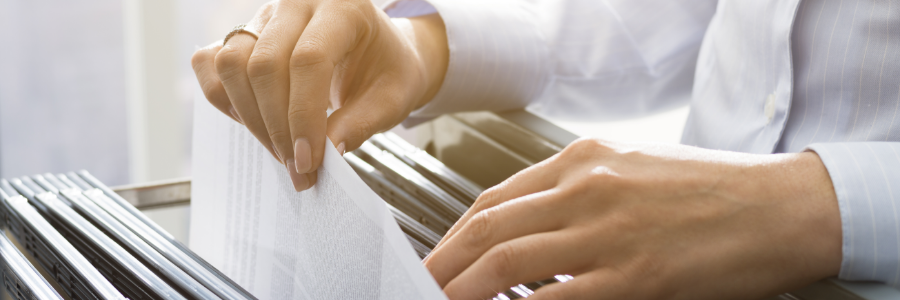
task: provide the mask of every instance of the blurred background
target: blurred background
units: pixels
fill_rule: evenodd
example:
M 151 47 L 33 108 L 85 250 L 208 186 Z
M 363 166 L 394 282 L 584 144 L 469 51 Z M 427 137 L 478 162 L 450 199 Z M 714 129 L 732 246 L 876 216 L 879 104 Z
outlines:
M 235 24 L 246 22 L 265 1 L 203 0 L 61 0 L 38 1 L 0 0 L 0 25 L 8 29 L 5 45 L 0 50 L 0 90 L 0 176 L 7 177 L 38 173 L 86 169 L 108 184 L 114 185 L 190 176 L 191 109 L 192 100 L 199 91 L 189 61 L 195 49 L 222 38 Z
M 111 186 L 190 176 L 192 103 L 194 97 L 203 97 L 190 65 L 190 55 L 198 48 L 220 39 L 236 24 L 247 22 L 266 0 L 50 0 L 40 1 L 0 0 L 0 25 L 4 29 L 4 42 L 0 52 L 0 178 L 48 172 L 61 172 L 86 169 Z M 602 137 L 615 140 L 678 142 L 687 114 L 687 107 L 640 119 L 614 122 L 578 123 L 556 120 L 557 124 L 579 135 Z M 398 132 L 415 144 L 415 134 L 401 128 Z M 380 5 L 388 0 L 373 0 Z

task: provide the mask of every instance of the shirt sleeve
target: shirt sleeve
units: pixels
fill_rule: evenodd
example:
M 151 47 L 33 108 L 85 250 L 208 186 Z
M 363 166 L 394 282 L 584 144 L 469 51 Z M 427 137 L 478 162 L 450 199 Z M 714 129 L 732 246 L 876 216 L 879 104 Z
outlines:
M 611 0 L 607 1 L 555 0 L 396 0 L 383 7 L 390 17 L 408 17 L 438 12 L 446 24 L 450 56 L 448 68 L 443 85 L 433 100 L 410 115 L 411 119 L 428 119 L 445 113 L 479 110 L 499 111 L 527 107 L 544 115 L 593 120 L 600 118 L 623 118 L 656 111 L 689 101 L 694 68 L 703 36 L 716 7 L 716 0 Z
M 809 145 L 808 149 L 817 153 L 824 163 L 832 180 L 839 204 L 842 224 L 843 240 L 842 246 L 843 256 L 839 278 L 847 280 L 862 281 L 878 281 L 900 288 L 900 218 L 900 201 L 900 142 L 859 142 L 857 143 L 834 143 Z

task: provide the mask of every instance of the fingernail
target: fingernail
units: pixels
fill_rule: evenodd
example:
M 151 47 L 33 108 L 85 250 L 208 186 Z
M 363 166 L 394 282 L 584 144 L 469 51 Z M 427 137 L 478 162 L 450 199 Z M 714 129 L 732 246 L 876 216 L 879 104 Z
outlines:
M 296 171 L 295 159 L 287 159 L 286 166 L 290 175 L 290 177 L 296 191 L 302 191 L 306 189 L 309 185 L 308 175 L 304 174 L 301 174 Z
M 345 153 L 345 146 L 344 142 L 340 142 L 337 147 L 337 151 L 343 156 Z
M 272 144 L 271 145 L 271 149 L 272 147 L 274 154 L 275 152 L 276 157 L 280 162 L 284 162 L 283 158 L 280 153 L 279 153 L 277 148 L 274 143 Z
M 232 116 L 236 119 L 236 121 L 242 124 L 243 124 L 242 120 L 238 114 L 233 106 L 230 108 L 230 112 Z
M 311 149 L 307 139 L 303 138 L 299 138 L 295 140 L 294 147 L 294 153 L 296 164 L 296 169 L 297 173 L 302 174 L 309 173 L 311 166 Z

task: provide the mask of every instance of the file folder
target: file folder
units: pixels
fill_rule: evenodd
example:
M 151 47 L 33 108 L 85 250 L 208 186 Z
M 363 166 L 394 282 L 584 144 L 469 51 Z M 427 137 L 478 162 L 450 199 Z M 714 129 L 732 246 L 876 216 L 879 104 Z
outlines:
M 376 134 L 370 140 L 373 144 L 382 149 L 389 152 L 400 159 L 408 165 L 468 206 L 471 206 L 484 189 L 473 182 L 460 175 L 423 150 L 417 148 L 393 133 L 389 132 L 381 134 Z
M 5 293 L 12 299 L 63 299 L 50 284 L 34 267 L 14 245 L 6 236 L 5 231 L 0 231 L 0 270 L 0 274 Z M 5 199 L 10 197 L 0 188 L 0 199 Z
M 135 216 L 126 207 L 134 208 L 118 195 L 118 201 L 108 196 L 101 188 L 106 186 L 98 182 L 90 183 L 102 186 L 82 192 L 84 196 L 110 215 L 116 220 L 163 256 L 213 293 L 223 299 L 257 299 L 211 266 L 205 265 L 189 250 L 184 250 L 175 244 Z M 116 194 L 110 190 L 109 193 Z
M 344 155 L 345 159 L 369 187 L 396 209 L 402 212 L 419 223 L 429 228 L 435 232 L 442 234 L 446 233 L 453 224 L 455 220 L 438 213 L 429 206 L 426 205 L 384 177 L 382 173 L 369 164 L 352 153 L 348 153 Z
M 185 298 L 117 243 L 83 217 L 71 207 L 72 199 L 76 198 L 76 194 L 68 193 L 67 204 L 60 199 L 59 190 L 41 176 L 35 176 L 31 178 L 22 178 L 23 181 L 33 180 L 37 185 L 28 201 L 39 202 L 47 209 L 44 215 L 57 230 L 65 238 L 83 255 L 89 260 L 96 269 L 126 297 L 130 299 L 185 299 Z
M 416 171 L 401 161 L 392 154 L 380 149 L 369 142 L 364 142 L 362 147 L 352 152 L 382 172 L 386 178 L 396 185 L 400 187 L 448 219 L 454 221 L 459 219 L 465 212 L 468 208 L 463 202 L 443 190 Z
M 3 199 L 3 204 L 6 211 L 7 229 L 12 232 L 25 248 L 53 278 L 72 299 L 126 299 L 123 295 L 71 244 L 30 204 L 28 199 L 21 195 L 15 194 Z M 22 189 L 25 193 L 30 190 L 19 181 L 14 183 L 16 190 Z M 3 179 L 0 183 L 4 190 L 9 190 L 10 183 Z
M 218 297 L 160 254 L 154 249 L 82 194 L 80 189 L 65 184 L 51 173 L 43 176 L 48 183 L 53 182 L 52 188 L 58 189 L 60 195 L 71 203 L 71 209 L 83 216 L 95 227 L 96 231 L 103 234 L 107 240 L 121 246 L 130 258 L 131 263 L 125 268 L 133 272 L 138 270 L 147 277 L 153 276 L 155 285 L 165 285 L 168 293 L 175 292 L 179 295 L 165 298 L 175 298 L 182 297 L 190 299 L 217 299 Z
M 77 173 L 72 172 L 68 173 L 68 176 L 59 174 L 59 177 L 64 181 L 69 180 L 71 186 L 85 186 L 89 188 L 81 188 L 88 191 L 92 187 L 97 189 L 110 200 L 123 209 L 130 216 L 122 216 L 122 218 L 130 218 L 142 223 L 151 230 L 169 246 L 180 252 L 184 257 L 185 261 L 183 264 L 190 268 L 196 269 L 195 272 L 207 277 L 217 285 L 220 285 L 228 289 L 222 293 L 227 294 L 225 298 L 234 299 L 257 299 L 247 291 L 202 258 L 197 255 L 186 246 L 178 241 L 162 228 L 139 211 L 125 199 L 94 177 L 87 170 L 82 170 Z M 92 192 L 96 195 L 100 192 Z

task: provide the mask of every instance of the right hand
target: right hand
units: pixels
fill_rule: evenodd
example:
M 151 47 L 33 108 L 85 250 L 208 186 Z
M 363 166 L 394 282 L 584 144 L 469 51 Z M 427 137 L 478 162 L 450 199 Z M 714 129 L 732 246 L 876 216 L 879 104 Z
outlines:
M 287 167 L 296 190 L 301 191 L 311 187 L 317 180 L 316 171 L 324 156 L 326 133 L 340 152 L 353 150 L 374 134 L 395 127 L 415 109 L 427 103 L 438 91 L 446 71 L 449 54 L 443 22 L 437 14 L 407 19 L 391 19 L 369 0 L 283 0 L 265 4 L 247 26 L 260 34 L 259 40 L 246 33 L 238 33 L 224 45 L 219 41 L 197 51 L 192 58 L 192 64 L 205 96 L 217 109 L 246 126 L 271 153 Z M 330 107 L 335 110 L 329 118 L 325 111 Z

